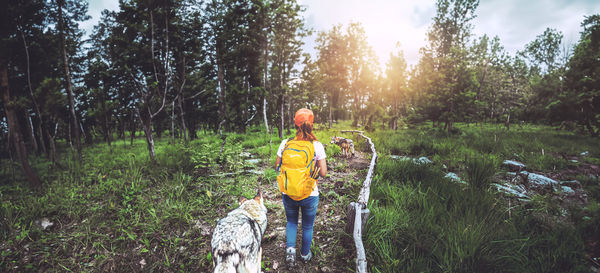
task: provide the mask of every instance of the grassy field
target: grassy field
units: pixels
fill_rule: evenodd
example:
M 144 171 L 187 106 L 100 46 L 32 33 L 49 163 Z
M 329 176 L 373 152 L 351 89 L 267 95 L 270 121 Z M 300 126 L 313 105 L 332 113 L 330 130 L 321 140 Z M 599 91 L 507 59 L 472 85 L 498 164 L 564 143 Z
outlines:
M 435 163 L 420 165 L 408 160 L 400 161 L 384 156 L 379 160 L 369 205 L 372 215 L 368 222 L 365 238 L 372 272 L 589 272 L 593 257 L 599 257 L 595 245 L 600 240 L 599 179 L 581 175 L 569 177 L 580 181 L 588 192 L 589 204 L 585 207 L 574 207 L 565 212 L 556 205 L 553 196 L 534 196 L 531 202 L 512 202 L 488 186 L 501 171 L 500 164 L 505 159 L 517 160 L 526 164 L 529 170 L 550 174 L 585 164 L 597 164 L 600 153 L 600 142 L 596 139 L 555 130 L 549 127 L 529 126 L 508 131 L 494 125 L 476 126 L 461 125 L 456 134 L 450 134 L 427 126 L 395 132 L 385 131 L 371 133 L 379 151 L 389 154 L 429 157 Z M 447 171 L 458 173 L 468 184 L 455 183 L 444 177 Z M 574 162 L 561 155 L 578 155 L 587 150 L 591 155 Z
M 115 141 L 111 149 L 104 143 L 85 147 L 83 162 L 73 162 L 67 145 L 59 142 L 62 153 L 57 167 L 41 158 L 33 158 L 34 166 L 46 183 L 41 190 L 33 191 L 27 187 L 18 169 L 3 159 L 0 175 L 0 271 L 154 271 L 207 271 L 211 268 L 210 237 L 216 220 L 235 207 L 238 196 L 253 196 L 258 186 L 271 187 L 277 174 L 268 167 L 273 163 L 280 139 L 266 135 L 259 127 L 250 129 L 247 134 L 229 134 L 220 158 L 221 139 L 217 136 L 200 134 L 198 139 L 187 143 L 168 144 L 169 138 L 159 139 L 156 144 L 157 164 L 149 162 L 145 141 L 140 136 L 130 147 L 129 142 Z M 505 159 L 519 160 L 535 171 L 549 173 L 576 167 L 581 164 L 600 164 L 599 140 L 540 126 L 527 126 L 507 131 L 494 125 L 475 126 L 458 125 L 458 134 L 447 134 L 425 124 L 415 128 L 397 131 L 379 130 L 366 133 L 372 138 L 381 157 L 378 164 L 369 207 L 372 211 L 364 238 L 371 272 L 589 272 L 591 254 L 587 241 L 598 242 L 600 186 L 598 180 L 582 175 L 576 177 L 589 193 L 589 205 L 569 210 L 567 220 L 553 204 L 554 199 L 541 196 L 526 204 L 513 204 L 488 187 L 500 169 L 500 162 Z M 344 160 L 334 159 L 340 152 L 336 146 L 327 146 L 331 169 L 341 172 L 352 171 Z M 426 156 L 435 163 L 428 165 L 417 165 L 411 162 L 392 159 L 388 155 Z M 336 211 L 343 211 L 352 198 L 322 191 L 324 199 L 335 197 Z M 324 142 L 342 129 L 349 129 L 349 123 L 341 123 L 331 130 L 317 130 L 317 136 Z M 468 185 L 453 183 L 443 176 L 451 170 L 467 181 Z M 587 150 L 591 154 L 575 163 L 562 155 L 577 155 Z M 337 256 L 317 248 L 320 261 Z M 45 218 L 54 225 L 44 230 L 39 223 Z M 248 162 L 246 152 L 261 162 Z M 328 268 L 335 272 L 352 270 L 345 268 Z M 366 151 L 363 140 L 356 148 Z

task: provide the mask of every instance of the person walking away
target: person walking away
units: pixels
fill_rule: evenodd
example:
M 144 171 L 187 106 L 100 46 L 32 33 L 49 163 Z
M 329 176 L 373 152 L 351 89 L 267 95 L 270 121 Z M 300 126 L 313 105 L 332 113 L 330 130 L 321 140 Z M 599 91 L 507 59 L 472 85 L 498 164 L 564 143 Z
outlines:
M 299 214 L 301 210 L 302 218 L 302 242 L 300 258 L 305 263 L 311 260 L 312 254 L 310 250 L 313 234 L 313 229 L 319 198 L 317 182 L 318 177 L 325 177 L 327 173 L 325 148 L 317 139 L 313 132 L 314 113 L 310 110 L 303 108 L 296 112 L 294 120 L 297 131 L 296 136 L 282 141 L 278 150 L 275 165 L 279 174 L 277 178 L 279 188 L 281 192 L 287 220 L 286 229 L 286 264 L 290 267 L 294 267 L 296 263 L 296 240 Z

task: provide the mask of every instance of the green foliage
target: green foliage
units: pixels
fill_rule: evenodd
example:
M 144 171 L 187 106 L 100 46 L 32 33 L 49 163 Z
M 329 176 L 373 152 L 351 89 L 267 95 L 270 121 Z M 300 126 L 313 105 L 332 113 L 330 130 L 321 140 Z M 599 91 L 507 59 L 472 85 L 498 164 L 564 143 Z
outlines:
M 341 149 L 338 145 L 332 144 L 331 144 L 327 146 L 326 151 L 326 155 L 329 159 L 330 158 L 341 155 Z
M 233 144 L 225 145 L 221 154 L 221 143 L 206 143 L 201 145 L 191 154 L 191 163 L 194 164 L 194 168 L 199 169 L 207 170 L 218 168 L 218 166 L 222 166 L 224 170 L 231 171 L 236 171 L 244 167 L 244 162 L 240 155 L 243 150 L 241 144 Z
M 584 126 L 592 136 L 598 136 L 600 133 L 600 107 L 596 104 L 590 102 L 600 100 L 599 78 L 600 79 L 600 45 L 600 13 L 586 17 L 581 25 L 585 29 L 581 34 L 580 40 L 574 49 L 573 55 L 567 65 L 568 69 L 565 73 L 565 82 L 568 87 L 566 91 L 558 96 L 559 108 L 563 115 L 562 119 L 567 121 L 572 120 Z

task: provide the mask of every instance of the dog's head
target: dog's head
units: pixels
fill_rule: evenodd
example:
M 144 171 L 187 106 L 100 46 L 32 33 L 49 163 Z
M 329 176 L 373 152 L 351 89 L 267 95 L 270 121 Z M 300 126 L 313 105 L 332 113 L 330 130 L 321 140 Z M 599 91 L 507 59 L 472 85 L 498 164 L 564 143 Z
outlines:
M 254 198 L 250 199 L 248 199 L 242 196 L 239 200 L 239 204 L 241 207 L 244 203 L 249 202 L 256 202 L 265 212 L 266 210 L 266 208 L 264 204 L 264 198 L 262 190 L 258 189 L 256 194 Z
M 336 136 L 333 136 L 330 143 L 332 144 L 336 144 L 338 143 L 340 138 Z
M 256 201 L 260 204 L 263 204 L 263 194 L 262 190 L 258 189 L 256 195 L 250 200 L 254 200 Z M 239 199 L 239 203 L 240 205 L 249 200 L 243 196 L 242 195 Z
M 239 209 L 247 212 L 251 217 L 253 219 L 260 225 L 262 234 L 266 230 L 267 220 L 267 209 L 264 202 L 263 192 L 259 189 L 255 197 L 251 199 L 246 199 L 245 197 L 241 197 L 239 201 L 240 205 Z

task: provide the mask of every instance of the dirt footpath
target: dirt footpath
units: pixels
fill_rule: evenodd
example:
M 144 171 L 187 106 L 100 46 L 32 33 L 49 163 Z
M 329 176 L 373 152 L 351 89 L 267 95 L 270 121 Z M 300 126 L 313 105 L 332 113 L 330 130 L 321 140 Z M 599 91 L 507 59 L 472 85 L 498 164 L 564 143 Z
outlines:
M 290 269 L 286 267 L 285 260 L 285 230 L 286 220 L 280 192 L 273 184 L 264 189 L 267 199 L 266 204 L 269 209 L 268 214 L 268 226 L 262 243 L 263 253 L 263 272 L 347 272 L 354 271 L 355 265 L 355 248 L 352 238 L 344 232 L 346 220 L 346 206 L 357 198 L 359 190 L 364 180 L 369 163 L 370 155 L 357 152 L 353 159 L 338 157 L 327 159 L 328 167 L 328 177 L 318 180 L 320 196 L 314 230 L 312 250 L 314 257 L 307 265 L 299 261 L 299 253 L 297 259 L 297 267 Z M 298 252 L 301 245 L 301 225 L 299 220 L 297 246 Z M 266 168 L 271 166 L 262 166 Z

